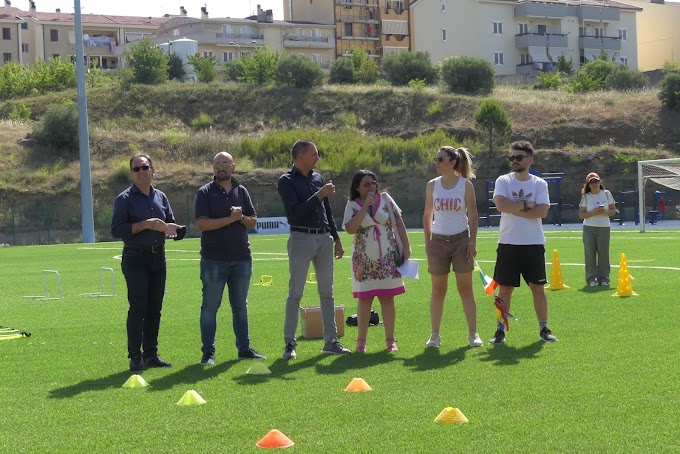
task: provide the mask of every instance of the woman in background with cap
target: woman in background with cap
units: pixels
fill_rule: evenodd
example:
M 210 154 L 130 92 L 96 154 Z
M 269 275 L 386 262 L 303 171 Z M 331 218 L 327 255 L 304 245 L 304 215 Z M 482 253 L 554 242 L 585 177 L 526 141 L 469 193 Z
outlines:
M 593 172 L 587 175 L 585 184 L 581 191 L 582 196 L 579 206 L 579 218 L 583 220 L 583 237 L 585 260 L 585 274 L 587 286 L 594 287 L 598 285 L 609 286 L 610 264 L 609 256 L 610 234 L 610 221 L 609 216 L 616 214 L 615 201 L 610 191 L 606 190 L 598 174 Z

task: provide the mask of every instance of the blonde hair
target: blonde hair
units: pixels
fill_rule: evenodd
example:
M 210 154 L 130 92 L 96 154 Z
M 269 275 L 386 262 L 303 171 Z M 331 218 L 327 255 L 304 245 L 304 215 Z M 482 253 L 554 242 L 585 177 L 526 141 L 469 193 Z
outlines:
M 474 171 L 473 173 L 471 156 L 467 148 L 454 148 L 450 146 L 442 146 L 439 150 L 445 152 L 449 157 L 449 161 L 457 160 L 454 168 L 461 176 L 468 179 L 472 179 L 476 177 Z

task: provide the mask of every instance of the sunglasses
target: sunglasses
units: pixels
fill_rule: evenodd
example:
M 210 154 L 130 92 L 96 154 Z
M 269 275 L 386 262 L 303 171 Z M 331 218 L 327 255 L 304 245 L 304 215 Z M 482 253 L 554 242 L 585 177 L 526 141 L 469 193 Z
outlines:
M 362 184 L 362 186 L 367 188 L 377 186 L 378 184 L 378 182 L 377 181 L 373 181 L 371 182 L 367 182 Z
M 528 158 L 528 156 L 520 155 L 514 155 L 512 156 L 508 156 L 508 160 L 511 162 L 515 161 L 520 162 L 522 162 L 524 158 Z
M 141 165 L 143 166 L 138 166 L 132 167 L 132 170 L 137 173 L 138 172 L 142 170 L 144 171 L 148 171 L 150 168 L 150 166 L 148 165 Z
M 587 183 L 591 184 L 596 183 L 600 183 L 601 180 L 597 179 L 592 179 Z
M 436 163 L 441 163 L 445 161 L 446 159 L 445 157 L 440 157 L 442 156 L 435 158 L 434 161 Z M 450 160 L 446 160 L 448 161 L 450 161 Z
M 223 169 L 227 169 L 233 166 L 235 164 L 226 162 L 224 163 L 218 163 L 214 164 L 214 168 L 219 170 Z

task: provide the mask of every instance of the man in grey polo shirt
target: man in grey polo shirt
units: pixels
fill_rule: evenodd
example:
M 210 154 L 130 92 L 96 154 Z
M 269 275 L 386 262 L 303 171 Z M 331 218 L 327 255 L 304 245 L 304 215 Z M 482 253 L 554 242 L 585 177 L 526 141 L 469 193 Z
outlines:
M 298 319 L 299 304 L 303 294 L 310 263 L 314 264 L 319 294 L 325 344 L 322 353 L 327 354 L 347 354 L 351 353 L 337 339 L 337 329 L 335 321 L 335 306 L 333 292 L 333 256 L 338 259 L 345 255 L 332 214 L 328 197 L 336 192 L 332 180 L 325 184 L 321 175 L 313 170 L 319 158 L 318 150 L 313 142 L 300 139 L 292 147 L 293 167 L 279 178 L 278 189 L 284 205 L 291 232 L 288 242 L 289 268 L 290 278 L 284 325 L 284 339 L 286 344 L 283 355 L 284 359 L 296 359 L 296 335 Z
M 217 320 L 217 311 L 221 304 L 225 286 L 228 286 L 229 296 L 233 319 L 233 327 L 239 359 L 266 359 L 250 347 L 247 299 L 252 272 L 252 261 L 247 229 L 256 227 L 257 217 L 249 193 L 233 176 L 235 165 L 232 155 L 222 151 L 215 156 L 213 162 L 214 180 L 199 189 L 196 197 L 195 208 L 196 223 L 201 233 L 201 251 L 200 274 L 202 282 L 202 302 L 200 318 L 202 345 L 202 365 L 214 365 L 215 339 Z

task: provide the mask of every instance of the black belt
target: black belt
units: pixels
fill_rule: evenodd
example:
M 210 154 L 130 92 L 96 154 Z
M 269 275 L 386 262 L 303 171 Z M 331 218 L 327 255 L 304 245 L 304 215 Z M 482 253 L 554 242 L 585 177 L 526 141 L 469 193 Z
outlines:
M 160 246 L 140 247 L 125 246 L 123 250 L 125 254 L 125 252 L 131 253 L 154 254 L 160 254 L 164 253 L 164 246 Z
M 297 232 L 311 234 L 322 234 L 329 233 L 331 229 L 325 228 L 313 228 L 301 227 L 291 226 L 290 228 L 291 232 Z

